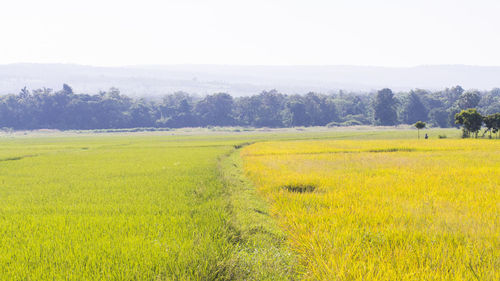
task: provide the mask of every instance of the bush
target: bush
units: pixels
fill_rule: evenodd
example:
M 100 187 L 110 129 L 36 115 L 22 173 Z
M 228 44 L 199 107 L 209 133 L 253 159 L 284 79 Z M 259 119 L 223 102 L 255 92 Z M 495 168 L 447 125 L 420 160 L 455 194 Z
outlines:
M 344 122 L 331 122 L 326 125 L 328 127 L 342 127 L 353 126 L 364 125 L 363 123 L 357 120 L 348 120 Z
M 331 127 L 340 127 L 342 123 L 337 122 L 333 121 L 335 122 L 331 122 L 326 125 L 326 126 L 330 128 Z

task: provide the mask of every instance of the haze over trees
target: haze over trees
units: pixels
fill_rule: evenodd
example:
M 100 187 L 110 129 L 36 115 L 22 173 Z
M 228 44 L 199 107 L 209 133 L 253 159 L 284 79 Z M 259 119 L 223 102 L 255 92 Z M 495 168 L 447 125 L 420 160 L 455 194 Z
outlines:
M 450 127 L 457 126 L 455 116 L 463 110 L 477 107 L 477 112 L 485 116 L 500 112 L 500 89 L 496 88 L 488 91 L 466 90 L 459 86 L 437 91 L 417 89 L 405 92 L 394 92 L 387 87 L 371 94 L 340 91 L 333 94 L 326 94 L 311 92 L 305 95 L 288 95 L 275 90 L 265 91 L 251 96 L 235 97 L 227 93 L 216 93 L 202 97 L 183 92 L 179 92 L 155 98 L 134 98 L 121 94 L 119 89 L 114 88 L 94 94 L 85 94 L 75 93 L 70 85 L 64 84 L 61 90 L 56 91 L 46 88 L 30 90 L 25 87 L 16 94 L 0 96 L 0 127 L 18 130 L 39 129 L 111 129 L 145 127 L 170 128 L 220 126 L 279 127 L 310 126 L 394 125 L 403 124 L 413 125 L 418 121 L 426 122 L 432 127 Z M 495 122 L 488 119 L 489 132 L 495 133 Z
M 275 89 L 280 92 L 305 94 L 310 91 L 324 93 L 341 89 L 357 92 L 369 92 L 388 87 L 395 93 L 416 88 L 423 89 L 440 90 L 458 83 L 465 88 L 485 90 L 500 86 L 500 67 L 460 65 L 432 65 L 409 67 L 346 66 L 324 65 L 290 65 L 286 66 L 268 65 L 143 65 L 120 67 L 102 67 L 71 64 L 26 64 L 16 64 L 0 65 L 0 94 L 15 93 L 25 86 L 31 89 L 46 87 L 56 89 L 64 82 L 72 86 L 75 92 L 94 93 L 113 87 L 119 88 L 121 93 L 131 97 L 148 96 L 160 96 L 178 91 L 199 95 L 226 92 L 235 97 L 257 94 L 264 89 Z

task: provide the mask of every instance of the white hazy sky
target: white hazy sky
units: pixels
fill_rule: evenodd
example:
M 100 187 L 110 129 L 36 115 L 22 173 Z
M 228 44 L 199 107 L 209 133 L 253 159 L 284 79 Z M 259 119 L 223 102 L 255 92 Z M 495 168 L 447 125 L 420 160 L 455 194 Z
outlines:
M 139 0 L 135 1 L 121 0 L 0 0 L 0 64 L 21 62 L 54 63 L 73 63 L 108 66 L 142 64 L 252 64 L 275 65 L 308 64 L 407 66 L 430 64 L 500 65 L 500 0 L 282 0 Z

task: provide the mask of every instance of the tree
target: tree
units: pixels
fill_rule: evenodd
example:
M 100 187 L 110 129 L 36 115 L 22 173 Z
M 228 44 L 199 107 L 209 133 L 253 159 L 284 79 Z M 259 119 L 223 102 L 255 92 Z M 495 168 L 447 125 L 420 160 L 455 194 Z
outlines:
M 257 127 L 283 127 L 287 109 L 286 106 L 288 97 L 274 90 L 270 91 L 264 91 L 260 94 L 249 97 L 245 97 L 238 99 L 236 108 L 238 117 L 244 125 L 249 125 Z
M 335 105 L 328 96 L 311 92 L 306 94 L 304 98 L 304 102 L 306 109 L 307 118 L 309 121 L 311 126 L 323 126 L 333 121 L 337 120 L 337 110 Z
M 476 109 L 466 109 L 468 110 L 463 110 L 455 115 L 455 122 L 458 124 L 463 126 L 463 137 L 470 137 L 472 133 L 473 134 L 474 134 L 476 138 L 478 133 L 481 128 L 483 122 L 483 118 L 479 112 L 478 113 Z
M 476 108 L 479 103 L 481 99 L 481 98 L 478 91 L 470 91 L 463 93 L 460 97 L 458 101 L 458 107 L 462 110 L 472 108 Z
M 63 88 L 62 91 L 63 91 L 67 94 L 73 94 L 73 90 L 72 87 L 71 87 L 67 84 L 63 84 Z
M 234 119 L 232 115 L 233 111 L 234 102 L 233 97 L 226 93 L 217 93 L 219 94 L 208 95 L 196 105 L 195 112 L 199 116 L 201 125 L 229 126 L 234 125 Z
M 407 124 L 413 124 L 419 120 L 423 121 L 427 121 L 428 117 L 428 110 L 426 106 L 422 102 L 419 96 L 413 91 L 411 91 L 406 100 L 402 114 L 403 116 L 403 122 Z
M 459 126 L 460 125 L 456 123 L 456 119 L 455 118 L 456 114 L 460 113 L 461 111 L 457 105 L 455 105 L 447 109 L 448 113 L 448 120 L 449 126 L 458 128 Z
M 419 133 L 420 129 L 424 129 L 426 127 L 426 123 L 421 121 L 417 121 L 414 125 L 417 129 L 418 133 L 418 139 L 420 138 Z
M 193 127 L 199 125 L 193 112 L 193 108 L 194 102 L 192 96 L 186 93 L 182 92 L 176 92 L 176 93 L 164 96 L 162 102 L 158 107 L 159 115 L 156 119 L 156 125 L 162 127 L 178 128 L 183 127 Z
M 286 121 L 287 125 L 290 126 L 306 126 L 310 124 L 309 118 L 308 117 L 306 113 L 306 106 L 301 96 L 297 95 L 296 94 L 291 101 L 287 102 L 286 107 L 289 113 L 289 117 Z
M 130 114 L 129 110 L 132 105 L 132 99 L 120 93 L 119 89 L 112 87 L 106 92 L 100 92 L 100 98 L 95 106 L 94 113 L 98 124 L 98 128 L 106 129 L 117 128 L 123 128 L 130 127 Z
M 131 120 L 130 125 L 133 127 L 150 127 L 154 126 L 154 121 L 153 106 L 144 99 L 139 99 L 133 103 L 129 109 Z
M 461 86 L 457 85 L 458 86 L 453 87 L 450 89 L 447 88 L 444 92 L 443 95 L 444 100 L 447 107 L 451 107 L 452 105 L 456 103 L 456 102 L 460 97 L 463 94 L 464 90 Z
M 339 95 L 334 98 L 332 97 L 336 104 L 336 108 L 338 109 L 338 114 L 342 118 L 349 115 L 361 115 L 367 113 L 367 107 L 365 102 L 362 98 L 368 98 L 368 95 L 364 96 L 357 95 L 352 93 L 346 94 L 341 91 Z
M 447 111 L 445 109 L 441 108 L 434 108 L 429 112 L 429 116 L 430 120 L 429 120 L 433 126 L 437 126 L 443 128 L 449 127 L 449 121 L 448 117 L 449 115 Z
M 500 113 L 495 113 L 494 116 L 495 122 L 494 120 L 494 125 L 492 131 L 497 134 L 497 138 L 499 137 L 500 129 Z
M 377 92 L 377 94 L 373 103 L 374 112 L 375 114 L 374 118 L 377 125 L 381 125 L 388 126 L 395 125 L 397 121 L 397 114 L 396 109 L 397 101 L 394 97 L 392 90 L 386 88 Z
M 166 95 L 160 100 L 153 98 L 133 98 L 123 95 L 115 88 L 95 94 L 77 94 L 65 83 L 59 91 L 46 88 L 30 90 L 26 87 L 16 94 L 0 95 L 0 127 L 7 127 L 17 130 L 26 130 L 47 128 L 64 130 L 71 129 L 113 129 L 139 127 L 165 127 L 172 128 L 206 126 L 230 126 L 235 125 L 261 127 L 320 126 L 329 125 L 348 126 L 365 124 L 394 125 L 400 122 L 410 124 L 420 121 L 440 127 L 457 126 L 455 117 L 464 107 L 478 105 L 477 110 L 486 115 L 484 135 L 498 133 L 497 113 L 500 113 L 500 89 L 482 92 L 474 91 L 465 91 L 459 86 L 442 91 L 434 92 L 416 89 L 399 99 L 388 89 L 383 89 L 375 93 L 345 93 L 341 91 L 335 94 L 324 94 L 311 92 L 304 95 L 285 95 L 273 90 L 250 96 L 234 98 L 224 93 L 198 97 L 182 92 Z M 471 134 L 466 125 L 463 132 L 466 136 Z
M 487 133 L 485 132 L 489 132 L 489 136 L 490 138 L 492 137 L 492 133 L 496 134 L 499 132 L 500 128 L 500 113 L 496 113 L 484 117 L 483 120 L 484 123 L 486 128 L 483 134 L 483 136 Z M 497 137 L 498 139 L 498 134 Z

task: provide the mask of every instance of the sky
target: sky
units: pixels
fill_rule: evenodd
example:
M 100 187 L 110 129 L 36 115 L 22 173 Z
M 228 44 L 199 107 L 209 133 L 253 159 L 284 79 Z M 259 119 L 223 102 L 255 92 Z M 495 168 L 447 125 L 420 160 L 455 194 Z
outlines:
M 152 64 L 304 65 L 367 65 L 392 67 L 443 64 L 500 65 L 500 0 L 365 0 L 187 0 L 87 0 L 83 1 L 61 0 L 1 0 L 0 5 L 0 64 L 25 62 L 34 63 L 72 63 L 102 66 L 114 66 Z

